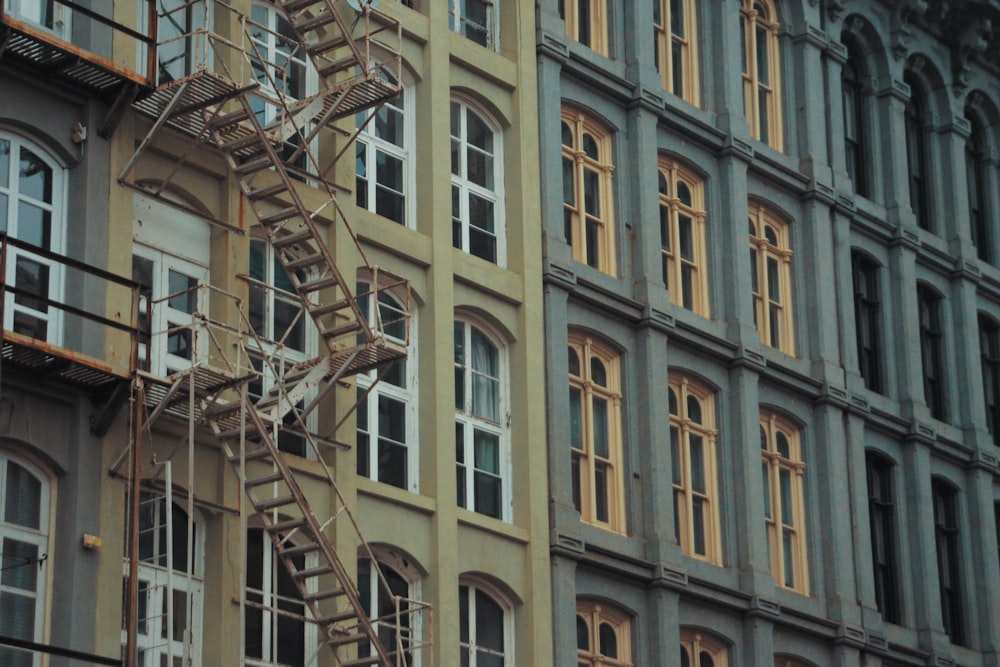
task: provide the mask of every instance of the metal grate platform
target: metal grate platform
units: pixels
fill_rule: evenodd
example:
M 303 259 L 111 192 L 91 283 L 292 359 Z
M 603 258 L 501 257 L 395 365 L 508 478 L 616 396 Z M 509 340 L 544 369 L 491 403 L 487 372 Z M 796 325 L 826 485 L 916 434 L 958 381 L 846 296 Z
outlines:
M 3 334 L 2 349 L 2 359 L 5 367 L 15 369 L 26 374 L 36 381 L 54 380 L 93 394 L 103 394 L 129 379 L 127 372 L 117 372 L 109 366 L 86 356 L 5 330 Z

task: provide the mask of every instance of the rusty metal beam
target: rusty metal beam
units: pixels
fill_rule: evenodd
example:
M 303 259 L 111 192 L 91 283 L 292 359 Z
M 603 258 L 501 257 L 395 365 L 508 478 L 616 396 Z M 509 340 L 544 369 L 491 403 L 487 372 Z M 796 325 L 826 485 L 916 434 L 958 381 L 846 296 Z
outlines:
M 97 134 L 102 138 L 106 139 L 110 139 L 127 110 L 138 97 L 140 90 L 139 86 L 133 83 L 128 83 L 121 86 L 119 91 L 100 125 L 97 130 Z

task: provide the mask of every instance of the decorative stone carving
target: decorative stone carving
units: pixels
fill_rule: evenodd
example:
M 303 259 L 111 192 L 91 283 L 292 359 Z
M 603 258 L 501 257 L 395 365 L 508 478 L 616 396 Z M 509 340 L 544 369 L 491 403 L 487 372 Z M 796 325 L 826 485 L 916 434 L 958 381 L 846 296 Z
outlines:
M 964 93 L 969 86 L 972 73 L 972 64 L 986 52 L 994 32 L 994 27 L 991 20 L 978 14 L 978 12 L 970 12 L 963 16 L 955 32 L 956 37 L 952 50 L 954 78 L 952 88 L 956 97 Z
M 892 51 L 897 60 L 903 59 L 908 53 L 910 49 L 909 41 L 913 34 L 913 21 L 924 14 L 928 9 L 928 0 L 901 0 L 897 5 L 893 14 L 891 40 Z

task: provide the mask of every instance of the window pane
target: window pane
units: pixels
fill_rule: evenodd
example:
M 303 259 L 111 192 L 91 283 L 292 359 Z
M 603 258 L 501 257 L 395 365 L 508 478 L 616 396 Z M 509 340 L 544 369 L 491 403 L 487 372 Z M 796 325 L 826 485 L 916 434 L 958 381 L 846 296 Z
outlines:
M 691 434 L 690 439 L 690 454 L 691 480 L 692 488 L 695 492 L 702 493 L 706 492 L 705 468 L 703 438 L 699 435 Z
M 18 207 L 17 230 L 17 238 L 33 245 L 48 249 L 51 247 L 51 212 L 33 204 L 21 201 Z
M 41 490 L 41 482 L 26 469 L 14 462 L 8 460 L 5 499 L 5 522 L 36 529 L 43 528 L 40 524 L 41 503 L 42 499 Z
M 581 389 L 574 387 L 570 387 L 570 433 L 571 447 L 579 450 L 583 450 L 582 419 L 582 398 Z
M 619 658 L 617 636 L 613 627 L 607 623 L 601 623 L 599 629 L 599 650 L 601 655 L 610 658 Z
M 476 642 L 478 646 L 500 652 L 504 652 L 504 621 L 502 608 L 487 594 L 477 589 L 475 593 L 476 619 L 476 629 L 477 633 Z
M 609 510 L 608 506 L 609 492 L 609 475 L 608 466 L 603 463 L 595 463 L 595 516 L 598 521 L 607 522 L 609 518 Z
M 593 420 L 593 440 L 594 452 L 596 456 L 604 458 L 609 458 L 609 443 L 608 404 L 605 399 L 598 397 L 592 398 Z
M 53 176 L 52 171 L 38 155 L 23 146 L 20 152 L 19 177 L 19 191 L 21 195 L 43 202 L 52 203 Z
M 6 588 L 14 588 L 34 593 L 37 589 L 37 577 L 39 570 L 38 558 L 39 554 L 37 545 L 10 538 L 3 538 L 3 551 L 0 555 L 0 582 Z M 33 627 L 33 619 L 28 619 Z
M 692 528 L 694 540 L 694 553 L 701 555 L 706 555 L 705 540 L 705 532 L 704 503 L 702 498 L 695 496 L 692 500 Z
M 587 214 L 597 217 L 601 217 L 600 202 L 600 178 L 597 172 L 589 169 L 585 169 L 584 174 L 584 186 L 585 208 Z
M 786 469 L 782 468 L 779 473 L 781 512 L 781 520 L 784 525 L 793 526 L 795 522 L 793 511 L 791 479 L 790 472 Z

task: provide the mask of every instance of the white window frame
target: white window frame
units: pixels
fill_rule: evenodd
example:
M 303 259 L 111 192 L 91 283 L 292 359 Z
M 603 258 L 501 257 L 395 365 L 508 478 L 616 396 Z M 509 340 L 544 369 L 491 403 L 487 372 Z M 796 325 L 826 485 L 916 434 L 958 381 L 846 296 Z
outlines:
M 212 27 L 214 15 L 214 2 L 203 0 L 188 1 L 184 0 L 161 0 L 157 5 L 158 21 L 157 42 L 157 70 L 154 74 L 154 80 L 160 85 L 188 76 L 200 67 L 209 66 L 210 47 L 206 33 L 197 31 Z M 146 75 L 146 46 L 140 42 L 136 45 L 138 69 L 141 74 Z M 148 16 L 148 3 L 139 2 L 138 25 L 142 27 L 147 26 Z M 172 57 L 170 63 L 180 63 L 169 68 L 163 68 L 164 54 L 169 52 Z M 176 34 L 172 23 L 180 23 L 180 28 L 183 32 Z M 160 78 L 161 72 L 165 69 L 169 78 Z M 164 25 L 170 26 L 169 30 L 164 30 Z M 171 12 L 166 17 L 163 12 Z
M 42 3 L 38 0 L 6 0 L 10 3 L 6 11 L 9 15 L 38 27 L 65 41 L 70 41 L 71 34 L 71 23 L 72 11 L 57 2 L 52 4 L 54 15 L 50 25 L 42 20 L 41 11 Z
M 403 376 L 406 387 L 400 387 L 385 380 L 374 382 L 379 374 L 379 369 L 360 374 L 356 378 L 359 394 L 374 386 L 365 398 L 368 419 L 366 424 L 357 423 L 358 432 L 364 429 L 369 438 L 367 467 L 368 473 L 367 478 L 379 482 L 378 476 L 379 402 L 381 396 L 403 403 L 406 417 L 405 442 L 399 443 L 406 448 L 407 477 L 404 489 L 414 493 L 419 493 L 418 390 L 418 355 L 415 337 L 417 329 L 416 312 L 409 312 L 409 322 L 403 322 L 408 328 L 409 342 L 390 335 L 386 330 L 386 338 L 395 343 L 408 346 Z M 374 327 L 376 322 L 374 305 L 369 302 L 367 308 L 369 325 Z M 358 287 L 357 294 L 371 291 L 371 282 L 361 281 Z M 394 301 L 399 309 L 398 315 L 406 316 L 398 300 L 390 291 L 384 294 Z M 383 314 L 382 321 L 387 319 Z M 374 298 L 369 294 L 369 300 Z
M 503 633 L 504 651 L 502 657 L 504 667 L 513 667 L 515 654 L 513 624 L 513 609 L 507 598 L 493 587 L 480 580 L 467 577 L 459 577 L 459 597 L 463 594 L 463 588 L 467 589 L 464 593 L 468 595 L 468 626 L 467 630 L 470 641 L 466 643 L 459 641 L 460 651 L 469 651 L 468 667 L 478 667 L 478 663 L 476 651 L 479 647 L 475 644 L 477 611 L 475 605 L 476 592 L 480 591 L 487 596 L 500 607 L 503 614 Z M 498 654 L 491 652 L 493 656 Z
M 67 188 L 64 170 L 43 148 L 18 135 L 0 130 L 0 141 L 9 143 L 9 152 L 7 156 L 0 156 L 7 163 L 8 183 L 0 183 L 0 197 L 6 197 L 6 233 L 15 238 L 20 238 L 18 204 L 23 203 L 48 211 L 50 218 L 49 241 L 48 251 L 59 254 L 63 252 L 65 245 L 65 207 Z M 51 171 L 51 202 L 46 202 L 21 194 L 17 175 L 21 149 L 29 151 Z M 63 266 L 29 251 L 11 247 L 7 259 L 5 282 L 16 287 L 17 265 L 19 261 L 32 262 L 46 267 L 49 273 L 47 298 L 55 302 L 61 302 L 65 292 Z M 4 315 L 3 328 L 13 332 L 15 312 L 44 322 L 46 327 L 45 342 L 57 346 L 62 344 L 64 313 L 60 308 L 50 307 L 44 312 L 16 302 L 14 295 L 8 295 Z
M 406 597 L 410 600 L 421 600 L 421 573 L 402 556 L 390 548 L 382 545 L 371 545 L 371 552 L 374 557 L 374 564 L 383 570 L 390 569 L 407 584 Z M 409 626 L 405 629 L 409 632 L 410 651 L 406 653 L 405 667 L 421 667 L 421 650 L 423 631 L 423 613 L 419 610 L 414 611 L 412 607 L 408 613 Z M 379 608 L 379 595 L 381 584 L 371 567 L 368 584 L 368 589 L 359 591 L 363 597 L 366 593 L 371 603 L 371 607 L 368 611 L 369 619 L 373 621 L 373 629 L 378 635 L 379 625 L 378 618 L 394 613 L 396 609 L 384 610 Z M 391 656 L 395 656 L 396 646 L 382 645 Z M 372 562 L 367 553 L 358 557 L 359 569 L 362 561 Z
M 448 0 L 449 20 L 449 26 L 451 30 L 465 37 L 478 44 L 479 42 L 472 38 L 464 28 L 468 25 L 474 26 L 476 30 L 483 29 L 486 34 L 486 43 L 484 47 L 495 52 L 499 52 L 500 41 L 498 17 L 499 9 L 499 0 Z M 467 14 L 466 2 L 479 2 L 486 6 L 486 24 L 481 26 L 466 19 Z
M 494 208 L 494 228 L 492 233 L 496 244 L 495 248 L 496 260 L 491 262 L 501 267 L 506 266 L 506 229 L 504 203 L 505 197 L 504 182 L 503 133 L 491 117 L 467 99 L 460 97 L 452 97 L 449 109 L 449 118 L 453 105 L 458 105 L 460 117 L 460 136 L 450 135 L 450 140 L 453 147 L 456 143 L 459 157 L 458 174 L 454 173 L 454 165 L 451 177 L 452 188 L 459 191 L 459 213 L 456 219 L 454 209 L 452 213 L 453 227 L 457 222 L 461 227 L 461 245 L 456 247 L 469 254 L 473 254 L 471 250 L 470 232 L 473 225 L 470 216 L 469 196 L 475 196 L 492 204 Z M 493 190 L 477 184 L 469 179 L 468 156 L 469 150 L 483 154 L 493 161 Z M 486 153 L 480 148 L 467 143 L 468 113 L 473 114 L 488 128 L 492 131 L 493 149 L 492 155 Z
M 402 85 L 398 100 L 403 103 L 399 106 L 395 100 L 385 103 L 382 109 L 401 114 L 402 119 L 403 147 L 398 146 L 394 143 L 377 135 L 376 130 L 377 117 L 368 121 L 359 134 L 356 140 L 358 155 L 363 153 L 366 170 L 365 186 L 367 203 L 365 209 L 377 214 L 377 199 L 379 188 L 377 169 L 377 160 L 380 153 L 402 161 L 403 174 L 403 190 L 401 194 L 404 200 L 402 221 L 393 221 L 410 229 L 416 229 L 415 198 L 416 189 L 414 161 L 415 125 L 413 106 L 414 96 L 412 86 Z M 357 125 L 362 125 L 368 116 L 363 113 L 357 115 Z
M 509 368 L 507 348 L 489 329 L 477 321 L 457 315 L 453 324 L 462 328 L 466 358 L 462 366 L 455 362 L 455 370 L 463 373 L 463 388 L 462 407 L 456 406 L 455 420 L 457 425 L 463 426 L 463 443 L 456 443 L 456 449 L 460 444 L 463 454 L 463 463 L 455 463 L 464 467 L 463 475 L 465 502 L 464 508 L 475 513 L 475 477 L 477 469 L 475 465 L 475 432 L 478 430 L 497 437 L 499 450 L 500 504 L 500 516 L 496 518 L 508 523 L 512 521 L 512 471 L 510 445 L 510 415 L 508 406 Z M 489 341 L 497 353 L 498 376 L 494 379 L 498 382 L 496 408 L 499 421 L 495 422 L 487 418 L 473 413 L 473 375 L 479 372 L 472 367 L 471 353 L 471 339 L 473 328 Z

